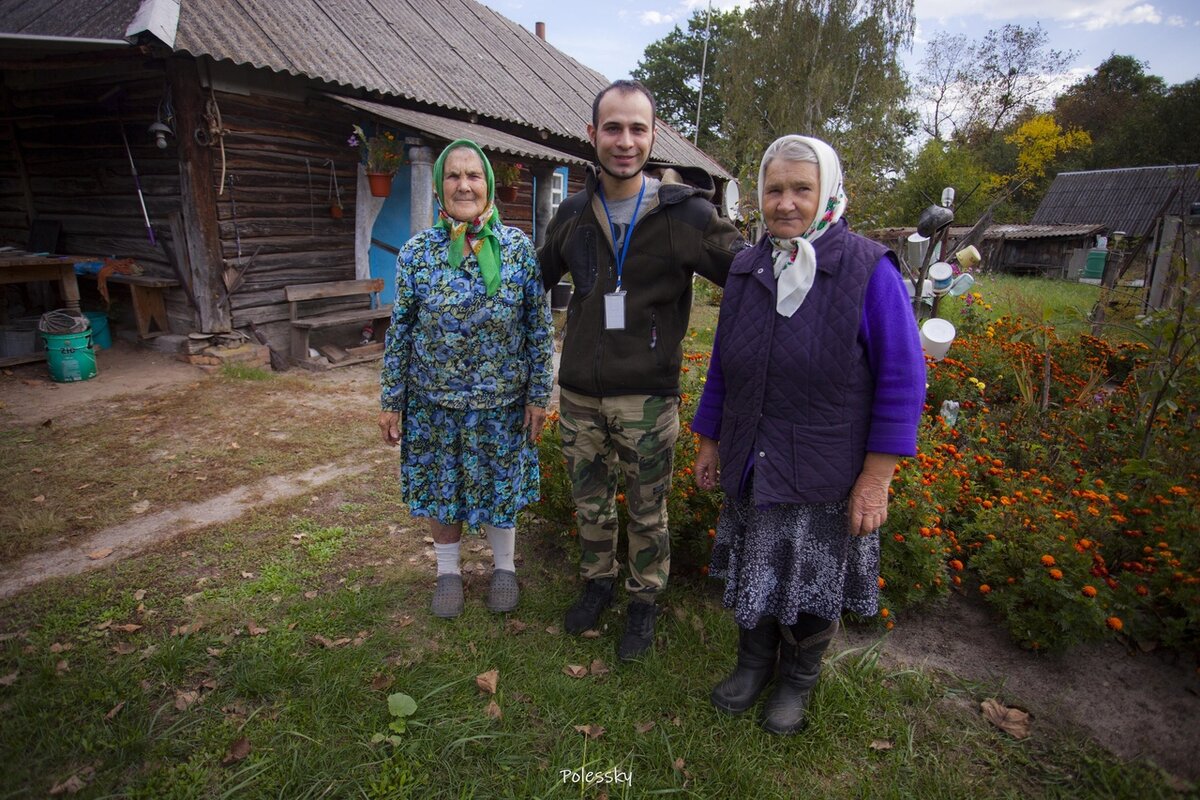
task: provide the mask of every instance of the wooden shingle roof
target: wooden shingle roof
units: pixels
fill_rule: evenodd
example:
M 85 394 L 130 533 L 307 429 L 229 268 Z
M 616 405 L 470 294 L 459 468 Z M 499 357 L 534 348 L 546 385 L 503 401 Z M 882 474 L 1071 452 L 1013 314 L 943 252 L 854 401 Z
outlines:
M 178 52 L 300 76 L 347 89 L 346 93 L 405 104 L 436 113 L 438 108 L 471 114 L 523 130 L 530 139 L 562 138 L 574 144 L 568 148 L 582 154 L 591 153 L 586 134 L 593 97 L 609 80 L 507 18 L 474 0 L 145 0 L 0 0 L 0 30 L 6 34 L 114 39 L 137 36 L 130 23 L 145 6 L 178 4 L 178 25 L 168 45 Z M 730 177 L 721 166 L 668 126 L 661 126 L 652 157 L 657 161 L 697 167 L 717 176 Z
M 1031 220 L 1031 224 L 1102 224 L 1112 231 L 1121 231 L 1136 237 L 1148 234 L 1174 190 L 1180 188 L 1164 212 L 1177 215 L 1187 214 L 1191 204 L 1200 200 L 1199 164 L 1144 167 L 1061 173 L 1057 175 Z

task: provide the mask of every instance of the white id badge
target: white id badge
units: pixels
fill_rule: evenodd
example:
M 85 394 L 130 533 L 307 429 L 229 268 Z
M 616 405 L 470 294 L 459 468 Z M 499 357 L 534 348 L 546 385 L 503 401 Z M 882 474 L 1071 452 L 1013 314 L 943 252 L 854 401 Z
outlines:
M 605 308 L 605 328 L 612 330 L 623 330 L 625 326 L 625 291 L 617 291 L 604 294 Z

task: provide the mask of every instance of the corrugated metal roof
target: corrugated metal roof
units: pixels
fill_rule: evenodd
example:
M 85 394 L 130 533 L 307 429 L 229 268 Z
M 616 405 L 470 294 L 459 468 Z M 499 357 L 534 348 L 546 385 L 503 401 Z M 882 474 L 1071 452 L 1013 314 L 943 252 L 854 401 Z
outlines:
M 985 229 L 984 240 L 1028 240 L 1044 238 L 1081 237 L 1095 235 L 1104 231 L 1107 226 L 1103 224 L 1055 225 L 994 224 Z M 869 231 L 865 235 L 878 241 L 895 241 L 902 240 L 916 231 L 914 227 L 894 227 Z M 973 229 L 968 226 L 950 226 L 949 231 L 949 242 L 960 240 Z
M 1031 220 L 1034 224 L 1089 223 L 1102 224 L 1110 230 L 1121 230 L 1132 236 L 1142 236 L 1149 233 L 1172 190 L 1183 183 L 1182 198 L 1176 194 L 1168 213 L 1178 213 L 1200 199 L 1200 181 L 1196 178 L 1200 164 L 1172 166 L 1144 167 L 1063 173 L 1057 175 Z
M 523 157 L 584 165 L 589 162 L 578 157 L 486 126 L 378 103 L 330 94 L 330 97 L 349 106 L 360 109 L 410 128 L 425 132 L 448 142 L 460 138 L 469 138 L 486 150 Z
M 580 154 L 591 153 L 585 134 L 594 95 L 610 81 L 490 8 L 472 0 L 182 0 L 174 50 L 315 79 L 332 84 L 470 113 L 529 128 L 531 137 L 543 131 L 578 142 Z M 138 0 L 0 0 L 0 28 L 11 33 L 122 38 L 139 5 Z M 652 157 L 657 161 L 698 167 L 727 179 L 728 172 L 669 126 L 661 125 Z

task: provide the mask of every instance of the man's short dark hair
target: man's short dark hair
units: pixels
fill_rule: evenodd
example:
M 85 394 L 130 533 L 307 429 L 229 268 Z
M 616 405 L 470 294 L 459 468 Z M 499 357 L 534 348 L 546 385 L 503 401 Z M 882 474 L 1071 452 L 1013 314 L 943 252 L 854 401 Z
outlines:
M 613 82 L 598 93 L 594 100 L 592 110 L 592 127 L 598 127 L 599 120 L 598 116 L 600 104 L 605 95 L 614 90 L 624 94 L 639 92 L 647 98 L 651 106 L 652 122 L 656 119 L 656 104 L 653 94 L 640 81 L 621 79 Z

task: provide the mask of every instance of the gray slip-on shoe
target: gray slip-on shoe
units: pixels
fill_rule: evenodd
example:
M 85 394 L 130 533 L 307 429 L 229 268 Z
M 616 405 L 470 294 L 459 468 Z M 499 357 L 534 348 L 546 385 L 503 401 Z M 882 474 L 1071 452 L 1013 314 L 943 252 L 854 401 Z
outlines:
M 461 574 L 447 573 L 438 576 L 431 604 L 431 610 L 434 616 L 442 618 L 453 618 L 459 616 L 464 610 L 463 583 Z
M 493 612 L 500 613 L 511 611 L 516 608 L 519 600 L 519 589 L 515 572 L 508 570 L 498 569 L 493 571 L 488 597 L 486 603 L 488 609 Z

